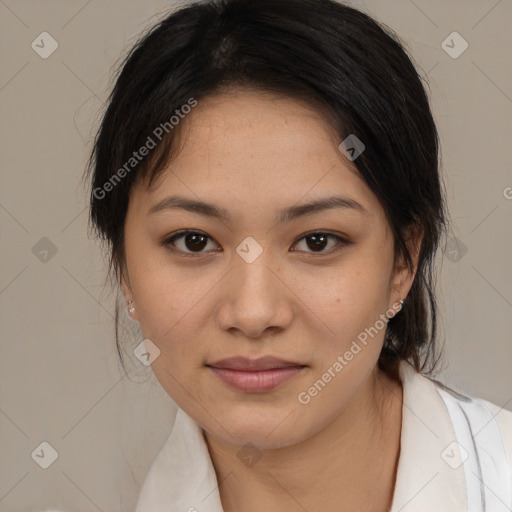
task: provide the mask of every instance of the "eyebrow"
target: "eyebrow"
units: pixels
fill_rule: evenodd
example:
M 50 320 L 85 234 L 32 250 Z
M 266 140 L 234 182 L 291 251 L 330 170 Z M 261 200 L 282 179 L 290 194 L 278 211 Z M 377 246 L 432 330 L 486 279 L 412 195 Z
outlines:
M 278 225 L 289 222 L 298 218 L 311 215 L 326 210 L 336 208 L 342 208 L 354 210 L 366 215 L 369 212 L 359 203 L 351 198 L 338 196 L 331 196 L 299 205 L 295 205 L 280 211 L 275 221 Z M 177 195 L 162 199 L 148 210 L 148 215 L 171 209 L 181 209 L 208 217 L 228 222 L 231 222 L 231 216 L 228 210 L 203 201 L 196 200 Z

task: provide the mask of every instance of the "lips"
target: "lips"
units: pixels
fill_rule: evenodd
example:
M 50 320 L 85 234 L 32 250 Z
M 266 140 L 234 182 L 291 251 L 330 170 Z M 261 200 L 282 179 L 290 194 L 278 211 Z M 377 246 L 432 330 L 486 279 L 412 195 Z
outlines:
M 250 359 L 240 356 L 218 360 L 217 362 L 205 365 L 226 384 L 235 389 L 247 392 L 263 392 L 273 390 L 281 384 L 303 371 L 306 366 L 298 363 L 284 360 L 268 356 L 257 359 Z
M 250 359 L 240 356 L 224 359 L 208 365 L 214 368 L 218 368 L 243 371 L 258 371 L 276 369 L 294 367 L 301 367 L 305 366 L 298 363 L 288 361 L 268 356 L 257 359 Z

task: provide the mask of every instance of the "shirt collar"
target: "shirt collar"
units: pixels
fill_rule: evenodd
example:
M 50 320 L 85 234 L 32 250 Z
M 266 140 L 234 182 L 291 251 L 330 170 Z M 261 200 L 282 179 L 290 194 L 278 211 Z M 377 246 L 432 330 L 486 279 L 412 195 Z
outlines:
M 402 425 L 401 444 L 394 495 L 391 512 L 452 512 L 456 510 L 467 510 L 467 502 L 465 477 L 459 452 L 454 446 L 455 434 L 449 414 L 443 401 L 437 390 L 437 384 L 428 378 L 417 373 L 408 362 L 400 361 L 399 373 L 403 388 Z
M 174 425 L 172 432 L 162 449 L 153 462 L 140 492 L 135 512 L 156 512 L 169 511 L 192 512 L 196 511 L 207 512 L 223 512 L 215 472 L 202 431 L 199 425 L 186 414 L 182 409 L 178 408 Z

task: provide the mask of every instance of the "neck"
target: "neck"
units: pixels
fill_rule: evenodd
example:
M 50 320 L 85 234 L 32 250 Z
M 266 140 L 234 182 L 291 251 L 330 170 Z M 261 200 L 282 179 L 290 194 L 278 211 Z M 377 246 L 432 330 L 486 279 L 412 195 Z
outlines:
M 217 476 L 222 504 L 225 512 L 279 511 L 300 512 L 304 510 L 386 512 L 391 505 L 400 448 L 402 397 L 402 387 L 396 375 L 393 379 L 377 369 L 343 412 L 317 434 L 298 444 L 281 448 L 264 451 L 261 459 L 252 467 L 245 466 L 237 456 L 238 448 L 226 445 L 205 433 L 206 440 Z

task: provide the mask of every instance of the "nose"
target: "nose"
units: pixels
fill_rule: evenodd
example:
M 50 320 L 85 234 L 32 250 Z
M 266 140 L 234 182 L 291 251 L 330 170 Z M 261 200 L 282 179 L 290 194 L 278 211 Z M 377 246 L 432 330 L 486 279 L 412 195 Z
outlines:
M 233 259 L 233 267 L 224 281 L 219 304 L 216 314 L 219 327 L 248 338 L 257 339 L 275 334 L 287 328 L 293 319 L 294 312 L 293 299 L 294 295 L 278 267 L 272 260 L 268 251 L 263 250 L 262 254 L 255 260 L 249 263 L 236 253 Z

